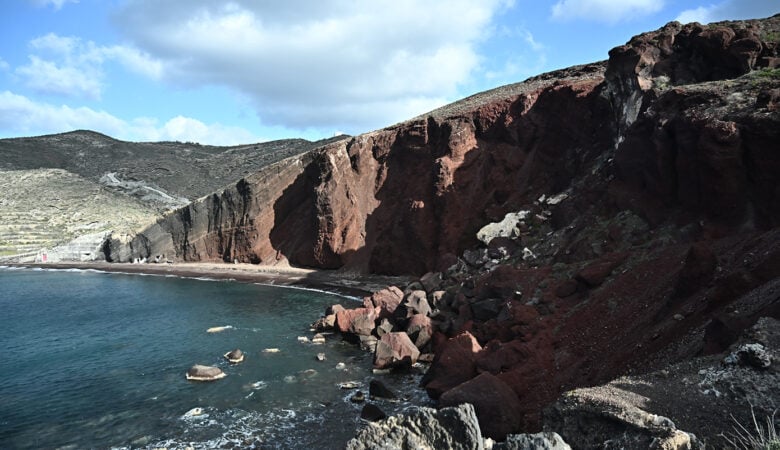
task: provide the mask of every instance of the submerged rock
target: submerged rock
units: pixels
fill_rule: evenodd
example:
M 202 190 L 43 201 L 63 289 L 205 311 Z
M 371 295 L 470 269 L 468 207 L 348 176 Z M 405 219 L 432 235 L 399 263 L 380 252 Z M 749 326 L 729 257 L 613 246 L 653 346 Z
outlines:
M 198 381 L 214 381 L 225 377 L 226 375 L 219 367 L 200 365 L 196 364 L 189 369 L 186 374 L 186 378 L 189 380 Z
M 239 349 L 235 349 L 223 355 L 230 363 L 236 364 L 240 363 L 244 361 L 244 356 L 243 352 Z

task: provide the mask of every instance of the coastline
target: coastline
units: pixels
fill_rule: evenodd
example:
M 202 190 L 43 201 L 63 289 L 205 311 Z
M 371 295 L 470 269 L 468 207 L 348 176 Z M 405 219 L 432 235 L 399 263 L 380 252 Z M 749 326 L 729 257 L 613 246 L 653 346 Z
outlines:
M 173 276 L 183 278 L 202 278 L 295 288 L 320 290 L 344 296 L 361 298 L 394 283 L 402 282 L 411 277 L 395 277 L 359 274 L 346 272 L 309 269 L 286 266 L 272 266 L 207 262 L 192 262 L 168 264 L 146 263 L 142 264 L 98 262 L 74 262 L 38 263 L 3 263 L 6 267 L 58 270 L 77 269 L 113 273 L 165 276 Z

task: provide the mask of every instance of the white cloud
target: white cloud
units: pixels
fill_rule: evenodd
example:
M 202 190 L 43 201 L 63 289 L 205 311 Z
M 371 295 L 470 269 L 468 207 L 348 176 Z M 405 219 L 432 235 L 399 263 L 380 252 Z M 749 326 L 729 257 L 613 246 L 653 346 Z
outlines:
M 99 99 L 105 86 L 104 64 L 109 61 L 115 61 L 132 71 L 154 79 L 160 78 L 163 71 L 162 63 L 135 48 L 123 46 L 99 46 L 91 41 L 84 41 L 79 38 L 61 36 L 50 33 L 32 40 L 29 45 L 34 54 L 29 55 L 29 64 L 16 68 L 15 74 L 21 77 L 29 88 L 42 93 Z
M 738 20 L 769 17 L 780 12 L 780 7 L 776 2 L 768 0 L 727 0 L 716 4 L 711 4 L 707 6 L 702 6 L 681 12 L 675 20 L 683 23 L 696 22 L 705 24 L 707 23 L 725 20 Z
M 17 68 L 15 73 L 26 79 L 25 84 L 38 92 L 64 95 L 85 97 L 98 100 L 102 89 L 101 76 L 94 68 L 76 67 L 69 65 L 58 66 L 55 62 L 43 60 L 36 56 L 29 56 L 30 64 Z
M 41 7 L 45 7 L 49 5 L 53 6 L 55 10 L 61 9 L 65 4 L 70 3 L 78 3 L 80 0 L 29 0 L 36 6 Z
M 638 16 L 650 15 L 661 10 L 664 5 L 664 0 L 559 0 L 552 8 L 552 17 L 557 20 L 566 21 L 581 19 L 607 23 L 614 23 L 632 19 Z
M 0 58 L 0 71 L 7 71 L 10 69 L 10 65 L 1 57 Z
M 79 129 L 87 129 L 97 131 L 121 139 L 133 141 L 152 141 L 175 140 L 217 145 L 232 145 L 259 142 L 260 138 L 243 128 L 223 125 L 218 123 L 206 124 L 196 119 L 180 116 L 175 117 L 160 125 L 157 119 L 145 117 L 137 118 L 127 121 L 103 111 L 98 111 L 85 107 L 72 108 L 66 105 L 59 106 L 34 101 L 24 96 L 5 91 L 0 93 L 0 130 L 6 135 L 28 135 L 64 132 Z
M 264 124 L 343 130 L 352 133 L 387 125 L 426 111 L 417 109 L 440 105 L 443 99 L 452 99 L 479 67 L 481 58 L 477 50 L 498 11 L 513 4 L 504 0 L 384 0 L 361 2 L 342 0 L 265 2 L 235 1 L 224 3 L 205 0 L 132 0 L 116 14 L 116 20 L 138 47 L 164 62 L 164 78 L 178 84 L 227 86 L 248 96 Z

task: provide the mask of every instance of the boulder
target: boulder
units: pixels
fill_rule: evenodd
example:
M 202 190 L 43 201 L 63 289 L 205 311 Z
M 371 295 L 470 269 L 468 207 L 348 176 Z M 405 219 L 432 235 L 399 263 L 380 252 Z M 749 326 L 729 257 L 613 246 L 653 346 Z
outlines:
M 368 423 L 366 427 L 361 429 L 354 438 L 347 443 L 346 450 L 393 449 L 440 449 L 463 450 L 484 450 L 483 438 L 472 406 L 467 404 L 456 407 L 437 409 L 421 407 L 414 407 L 399 415 L 393 416 L 381 421 Z
M 392 332 L 393 328 L 393 324 L 386 318 L 382 319 L 380 324 L 376 327 L 376 333 L 379 338 L 380 338 L 385 334 Z
M 191 367 L 186 373 L 186 377 L 188 380 L 199 381 L 214 381 L 225 377 L 226 375 L 220 368 L 213 366 L 198 365 L 196 364 Z
M 344 311 L 346 308 L 339 304 L 334 304 L 326 308 L 325 312 L 325 316 L 338 314 L 337 313 L 340 311 Z
M 508 434 L 519 431 L 522 415 L 520 402 L 512 389 L 505 383 L 495 376 L 486 372 L 445 392 L 439 399 L 439 406 L 454 406 L 466 403 L 474 405 L 480 428 L 485 436 L 498 440 L 504 440 Z
M 363 403 L 365 400 L 365 396 L 362 391 L 357 390 L 350 398 L 350 401 L 354 403 Z
M 329 314 L 318 319 L 313 323 L 312 323 L 311 327 L 315 332 L 331 331 L 335 328 L 336 316 L 335 314 Z
M 376 309 L 370 308 L 357 308 L 339 311 L 336 314 L 336 325 L 341 333 L 347 333 L 360 336 L 361 335 L 366 336 L 370 335 L 375 326 L 375 321 L 377 317 Z
M 377 344 L 374 359 L 374 367 L 377 369 L 383 369 L 397 367 L 408 367 L 417 362 L 420 352 L 405 332 L 392 332 L 383 335 Z
M 387 416 L 379 407 L 373 404 L 369 403 L 362 408 L 360 418 L 371 422 L 375 422 L 386 418 Z
M 423 349 L 430 341 L 433 334 L 433 324 L 429 316 L 422 314 L 416 314 L 411 317 L 407 325 L 406 332 L 413 341 L 415 345 L 418 349 Z
M 317 333 L 312 337 L 311 342 L 314 344 L 323 344 L 327 341 L 324 335 L 320 333 Z
M 369 388 L 369 395 L 373 398 L 397 399 L 396 394 L 386 387 L 381 381 L 375 379 L 370 381 Z
M 427 294 L 421 290 L 415 290 L 417 291 L 412 291 L 407 295 L 402 303 L 395 311 L 394 315 L 396 319 L 402 322 L 407 319 L 416 314 L 430 315 L 432 310 L 427 300 Z
M 431 366 L 423 377 L 422 384 L 431 398 L 438 399 L 443 393 L 456 386 L 473 378 L 477 375 L 476 356 L 482 349 L 475 337 L 468 332 L 464 332 L 446 341 L 437 351 Z
M 615 385 L 611 383 L 605 386 L 579 389 L 568 392 L 549 408 L 545 412 L 545 427 L 556 430 L 567 442 L 572 442 L 582 448 L 645 448 L 669 450 L 691 450 L 705 448 L 694 435 L 677 429 L 674 422 L 666 417 L 651 413 L 637 406 L 647 403 L 647 398 L 622 390 L 619 384 Z
M 494 298 L 491 298 L 470 304 L 473 316 L 476 320 L 486 321 L 490 319 L 496 318 L 504 305 L 506 301 Z
M 390 286 L 372 294 L 371 296 L 366 298 L 372 306 L 379 308 L 379 318 L 391 318 L 396 309 L 402 302 L 404 294 L 397 286 Z
M 429 272 L 420 277 L 420 282 L 424 289 L 427 293 L 431 293 L 439 289 L 441 285 L 442 281 L 442 274 L 439 272 Z
M 243 352 L 239 349 L 235 349 L 223 355 L 230 363 L 236 364 L 240 363 L 244 360 L 244 356 Z
M 498 443 L 493 446 L 493 450 L 571 450 L 571 448 L 556 432 L 542 432 L 534 434 L 520 434 L 507 436 L 506 442 Z

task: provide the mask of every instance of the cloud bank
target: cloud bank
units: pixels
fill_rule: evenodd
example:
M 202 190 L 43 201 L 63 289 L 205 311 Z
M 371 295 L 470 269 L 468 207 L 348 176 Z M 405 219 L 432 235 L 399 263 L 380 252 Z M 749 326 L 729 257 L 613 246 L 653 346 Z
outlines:
M 476 46 L 484 39 L 494 17 L 512 3 L 506 0 L 382 0 L 367 2 L 328 0 L 313 2 L 298 0 L 254 2 L 246 0 L 225 3 L 206 0 L 169 1 L 129 0 L 114 18 L 122 31 L 146 54 L 162 62 L 164 79 L 191 86 L 222 85 L 247 95 L 264 124 L 298 128 L 340 129 L 352 133 L 385 126 L 441 106 L 457 94 L 458 86 L 468 81 L 481 62 Z

